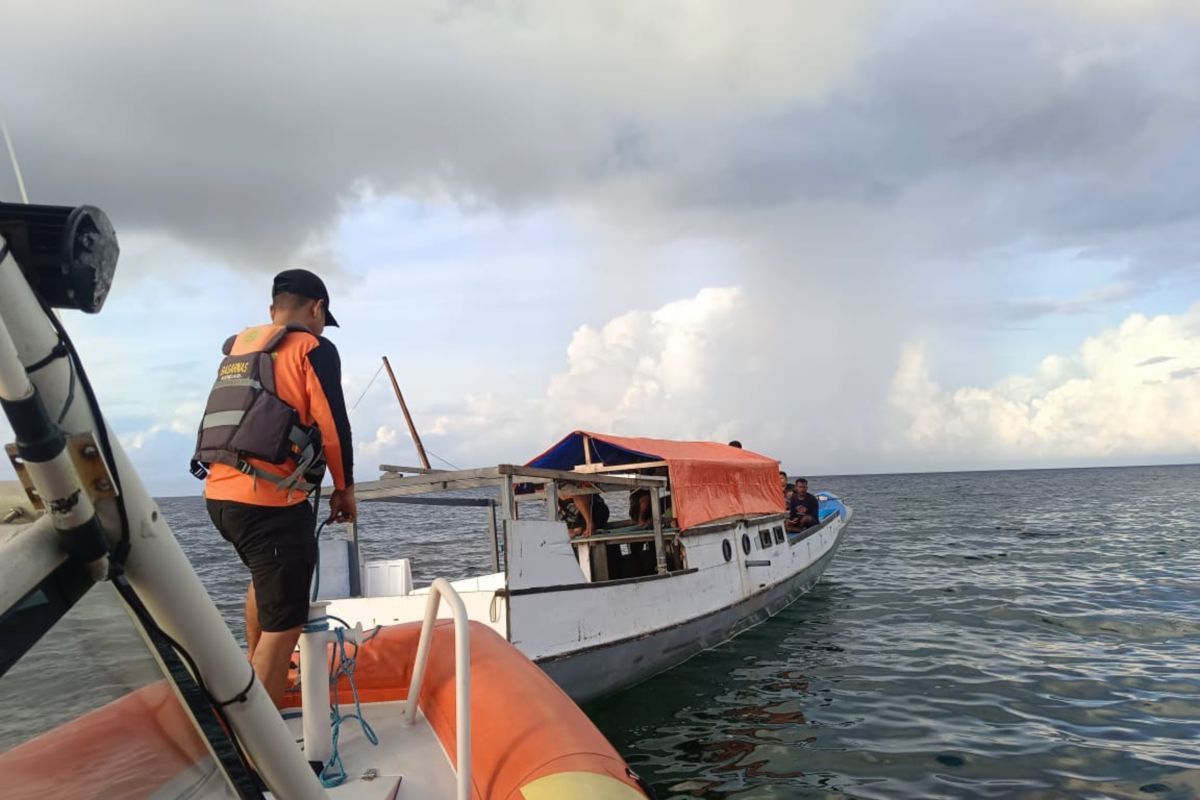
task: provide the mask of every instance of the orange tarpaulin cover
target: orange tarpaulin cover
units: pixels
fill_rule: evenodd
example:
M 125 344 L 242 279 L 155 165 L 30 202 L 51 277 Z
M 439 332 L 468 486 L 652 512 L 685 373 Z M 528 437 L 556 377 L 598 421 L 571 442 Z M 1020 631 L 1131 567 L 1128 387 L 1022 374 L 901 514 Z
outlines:
M 650 438 L 615 436 L 576 430 L 527 465 L 553 469 L 570 469 L 588 462 L 583 450 L 585 440 L 590 440 L 590 463 L 610 465 L 651 461 L 666 461 L 678 526 L 683 529 L 726 518 L 784 511 L 784 499 L 779 474 L 779 462 L 766 456 L 718 443 L 663 440 Z

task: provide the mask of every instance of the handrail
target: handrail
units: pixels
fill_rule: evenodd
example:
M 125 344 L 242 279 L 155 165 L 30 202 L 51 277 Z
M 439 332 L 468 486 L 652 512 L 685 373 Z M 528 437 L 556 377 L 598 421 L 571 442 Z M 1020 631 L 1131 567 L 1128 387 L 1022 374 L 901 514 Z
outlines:
M 468 619 L 467 611 L 461 597 L 447 580 L 438 577 L 431 583 L 408 695 L 403 707 L 401 717 L 403 725 L 413 725 L 415 719 L 432 641 L 432 632 L 437 616 L 440 599 L 444 596 L 450 604 L 454 623 L 455 655 L 457 757 L 457 800 L 471 800 L 470 679 L 470 655 Z

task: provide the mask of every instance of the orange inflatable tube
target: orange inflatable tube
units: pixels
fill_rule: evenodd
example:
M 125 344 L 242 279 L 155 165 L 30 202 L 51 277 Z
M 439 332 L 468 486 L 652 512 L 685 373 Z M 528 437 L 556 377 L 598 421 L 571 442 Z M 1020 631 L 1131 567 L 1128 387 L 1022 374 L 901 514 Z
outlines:
M 16 747 L 0 755 L 0 775 L 4 775 L 2 795 L 7 800 L 43 800 L 47 798 L 72 798 L 76 800 L 102 800 L 149 797 L 209 754 L 191 719 L 165 681 L 146 686 Z
M 473 796 L 479 800 L 644 800 L 648 796 L 616 751 L 567 695 L 527 658 L 483 624 L 470 623 Z M 166 683 L 158 681 L 0 754 L 4 800 L 39 800 L 50 797 L 70 797 L 82 800 L 149 797 L 209 754 L 186 711 Z M 421 625 L 412 623 L 383 628 L 358 649 L 354 676 L 362 704 L 406 699 Z M 436 624 L 419 706 L 452 762 L 456 757 L 456 724 L 453 625 L 447 620 Z M 344 680 L 338 687 L 338 703 L 354 702 Z M 299 706 L 299 691 L 288 695 L 286 705 Z
M 618 753 L 577 706 L 544 672 L 487 626 L 470 622 L 472 754 L 472 774 L 475 798 L 486 800 L 642 800 L 648 796 Z M 421 625 L 410 623 L 385 627 L 358 649 L 354 678 L 362 704 L 406 699 Z M 452 762 L 456 757 L 455 676 L 453 626 L 450 621 L 439 621 L 435 626 L 419 705 Z M 348 686 L 343 680 L 338 687 L 338 704 L 354 703 Z M 285 704 L 299 706 L 299 693 L 290 694 Z

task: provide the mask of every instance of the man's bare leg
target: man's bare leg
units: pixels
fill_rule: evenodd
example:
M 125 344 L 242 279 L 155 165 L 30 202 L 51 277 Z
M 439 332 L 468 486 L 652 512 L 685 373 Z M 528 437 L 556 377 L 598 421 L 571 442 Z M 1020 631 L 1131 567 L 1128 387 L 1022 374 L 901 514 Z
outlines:
M 252 581 L 247 592 L 244 611 L 245 615 L 245 631 L 248 647 L 248 654 L 252 662 L 261 637 L 262 632 L 258 619 L 255 590 Z
M 585 522 L 585 526 L 582 533 L 582 537 L 589 537 L 595 533 L 595 528 L 592 515 L 592 494 L 586 494 L 588 495 L 576 496 L 574 500 L 581 516 Z M 585 497 L 584 503 L 578 502 Z
M 261 632 L 251 660 L 255 673 L 277 707 L 281 705 L 286 687 L 290 661 L 299 638 L 302 625 L 289 630 L 278 632 L 267 631 Z

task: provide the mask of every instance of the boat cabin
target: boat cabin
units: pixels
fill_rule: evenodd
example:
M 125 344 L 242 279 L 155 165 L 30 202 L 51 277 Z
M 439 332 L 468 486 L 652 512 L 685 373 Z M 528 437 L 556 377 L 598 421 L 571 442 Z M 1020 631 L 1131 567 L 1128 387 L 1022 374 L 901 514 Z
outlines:
M 684 536 L 689 530 L 747 519 L 782 515 L 783 505 L 776 460 L 721 444 L 610 436 L 576 431 L 527 464 L 452 471 L 382 464 L 380 481 L 358 485 L 357 497 L 364 501 L 483 507 L 486 511 L 493 571 L 521 584 L 531 584 L 530 570 L 539 576 L 541 585 L 627 580 L 688 570 L 689 558 Z M 559 524 L 557 570 L 547 555 L 539 557 L 540 564 L 520 563 L 520 575 L 513 576 L 509 553 L 520 544 L 511 536 L 521 523 L 562 521 L 564 506 L 574 498 L 603 497 L 609 509 L 608 519 L 589 535 L 573 534 Z M 347 581 L 334 574 L 330 580 L 345 587 L 345 595 L 376 594 L 384 582 L 361 577 L 364 564 Z M 334 564 L 355 567 L 358 560 L 357 531 L 353 529 L 345 553 L 341 544 L 328 545 Z M 650 518 L 636 521 L 629 499 L 639 493 L 646 493 Z M 495 486 L 497 497 L 446 497 L 447 493 Z M 411 576 L 388 582 L 389 587 L 411 587 Z M 567 554 L 579 569 L 563 569 L 563 556 Z M 536 550 L 548 543 L 538 540 Z

